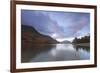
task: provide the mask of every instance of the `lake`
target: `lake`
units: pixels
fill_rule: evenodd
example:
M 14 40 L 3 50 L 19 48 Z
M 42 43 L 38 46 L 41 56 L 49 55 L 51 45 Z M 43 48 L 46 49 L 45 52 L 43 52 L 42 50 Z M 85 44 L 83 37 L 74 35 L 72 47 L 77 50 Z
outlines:
M 45 44 L 47 45 L 41 44 L 35 44 L 35 46 L 33 46 L 33 48 L 25 50 L 22 51 L 21 54 L 22 52 L 21 57 L 22 58 L 21 61 L 24 62 L 41 62 L 56 61 L 65 61 L 80 60 L 89 60 L 90 58 L 90 50 L 89 46 L 77 46 L 69 43 L 67 44 Z

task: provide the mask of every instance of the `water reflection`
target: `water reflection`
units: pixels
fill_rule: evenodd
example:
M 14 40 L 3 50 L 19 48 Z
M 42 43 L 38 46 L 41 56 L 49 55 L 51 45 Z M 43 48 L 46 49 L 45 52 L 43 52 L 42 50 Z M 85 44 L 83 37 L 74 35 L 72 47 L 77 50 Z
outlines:
M 46 45 L 43 49 L 43 47 L 37 47 L 39 48 L 36 47 L 33 49 L 28 50 L 22 54 L 25 54 L 21 56 L 23 56 L 22 61 L 23 62 L 40 62 L 55 61 L 61 61 L 76 60 L 86 60 L 90 58 L 90 54 L 89 50 L 85 50 L 87 49 L 91 49 L 88 47 L 88 48 L 84 46 L 83 47 L 77 46 L 70 44 L 50 44 Z M 27 57 L 25 56 L 27 53 Z

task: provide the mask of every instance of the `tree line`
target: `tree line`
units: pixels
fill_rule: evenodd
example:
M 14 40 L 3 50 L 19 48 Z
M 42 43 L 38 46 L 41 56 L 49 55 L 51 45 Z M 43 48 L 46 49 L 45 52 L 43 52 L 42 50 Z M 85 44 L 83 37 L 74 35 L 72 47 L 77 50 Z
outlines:
M 90 41 L 90 36 L 86 36 L 79 38 L 75 37 L 73 41 L 73 43 L 89 43 Z

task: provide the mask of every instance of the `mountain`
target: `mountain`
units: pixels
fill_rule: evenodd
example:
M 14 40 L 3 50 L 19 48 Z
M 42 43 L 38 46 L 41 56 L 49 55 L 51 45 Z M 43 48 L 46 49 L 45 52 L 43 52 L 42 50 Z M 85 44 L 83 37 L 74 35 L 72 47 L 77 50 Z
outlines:
M 49 44 L 53 44 L 57 43 L 57 41 L 49 36 L 45 35 L 44 35 L 40 33 L 34 28 L 30 26 L 25 25 L 21 25 L 21 37 L 22 43 L 22 47 L 27 48 L 31 48 L 31 46 L 35 44 L 35 45 L 38 44 L 36 45 L 41 44 L 45 44 L 43 45 Z
M 59 43 L 57 41 L 49 36 L 41 34 L 34 28 L 30 26 L 25 25 L 21 25 L 21 62 L 28 62 L 34 57 L 38 54 L 42 52 L 44 52 L 50 50 L 54 45 L 51 44 Z

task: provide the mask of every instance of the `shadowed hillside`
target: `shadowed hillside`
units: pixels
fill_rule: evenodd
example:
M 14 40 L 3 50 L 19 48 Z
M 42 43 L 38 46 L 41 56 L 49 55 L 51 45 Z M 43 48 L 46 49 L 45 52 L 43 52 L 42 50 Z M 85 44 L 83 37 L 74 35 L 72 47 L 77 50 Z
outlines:
M 57 41 L 52 38 L 49 36 L 48 36 L 41 34 L 37 31 L 36 30 L 36 29 L 30 26 L 24 25 L 23 26 L 22 24 L 21 29 L 22 33 L 21 31 L 22 37 L 21 35 L 22 39 L 22 45 L 24 46 L 28 45 L 26 46 L 28 47 L 29 45 L 29 47 L 34 44 L 50 44 L 57 43 Z M 27 47 L 25 47 L 25 48 L 26 48 Z

